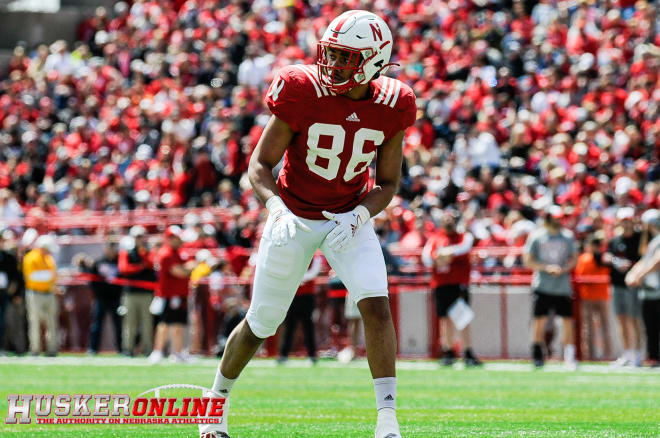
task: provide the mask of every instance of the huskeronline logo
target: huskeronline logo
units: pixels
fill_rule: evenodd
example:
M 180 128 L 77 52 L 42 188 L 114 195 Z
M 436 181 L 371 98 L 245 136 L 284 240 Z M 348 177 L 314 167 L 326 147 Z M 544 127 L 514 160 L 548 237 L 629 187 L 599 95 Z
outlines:
M 133 400 L 126 394 L 11 394 L 7 396 L 8 404 L 8 411 L 5 424 L 30 424 L 35 416 L 35 422 L 41 424 L 180 424 L 221 423 L 225 401 L 225 397 L 207 388 L 195 385 L 180 384 L 162 386 L 145 391 Z M 182 388 L 201 390 L 204 397 L 160 397 L 161 390 L 184 389 Z M 144 397 L 152 392 L 155 397 Z

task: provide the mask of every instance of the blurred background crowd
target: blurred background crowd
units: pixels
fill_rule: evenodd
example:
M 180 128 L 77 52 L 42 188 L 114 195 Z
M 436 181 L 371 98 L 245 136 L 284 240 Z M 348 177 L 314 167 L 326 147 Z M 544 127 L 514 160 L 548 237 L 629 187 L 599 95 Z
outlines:
M 219 205 L 240 212 L 260 209 L 245 176 L 247 161 L 269 116 L 262 97 L 274 74 L 282 64 L 315 62 L 315 42 L 330 18 L 352 7 L 376 11 L 387 20 L 395 35 L 392 75 L 411 85 L 418 95 L 418 122 L 406 132 L 404 176 L 400 194 L 385 215 L 388 240 L 418 247 L 422 242 L 404 235 L 433 228 L 443 207 L 455 206 L 479 239 L 499 244 L 515 244 L 537 212 L 556 202 L 566 211 L 566 225 L 580 233 L 612 224 L 616 208 L 629 205 L 639 210 L 659 206 L 660 87 L 660 20 L 655 3 L 643 1 L 430 1 L 417 2 L 365 1 L 151 1 L 117 2 L 113 10 L 99 9 L 79 26 L 78 41 L 72 47 L 62 40 L 36 47 L 18 46 L 0 83 L 0 177 L 2 218 L 45 214 L 56 211 L 120 211 L 129 209 Z M 259 221 L 257 215 L 242 225 L 249 228 Z

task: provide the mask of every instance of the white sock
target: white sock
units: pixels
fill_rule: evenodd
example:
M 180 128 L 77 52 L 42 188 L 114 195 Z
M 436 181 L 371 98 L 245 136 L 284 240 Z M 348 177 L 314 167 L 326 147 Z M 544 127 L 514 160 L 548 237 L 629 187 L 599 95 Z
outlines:
M 377 404 L 377 408 L 379 411 L 384 408 L 396 409 L 396 377 L 386 377 L 384 378 L 380 378 L 374 379 L 374 385 Z
M 212 390 L 216 392 L 224 395 L 227 397 L 237 379 L 229 379 L 223 376 L 220 370 L 220 367 L 218 367 L 217 371 L 213 385 Z
M 564 361 L 567 362 L 574 362 L 575 360 L 575 346 L 572 344 L 566 344 L 564 348 Z

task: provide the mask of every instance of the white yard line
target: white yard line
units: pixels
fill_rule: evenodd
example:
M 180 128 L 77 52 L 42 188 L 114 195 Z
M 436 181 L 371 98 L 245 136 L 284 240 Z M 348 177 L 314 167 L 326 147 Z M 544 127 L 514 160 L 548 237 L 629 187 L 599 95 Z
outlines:
M 166 360 L 157 365 L 151 365 L 146 358 L 71 356 L 65 355 L 52 358 L 27 356 L 21 357 L 0 357 L 0 366 L 13 365 L 23 365 L 46 366 L 56 365 L 75 366 L 121 366 L 125 367 L 176 366 L 217 367 L 219 359 L 209 358 L 200 358 L 189 364 L 173 364 Z M 513 372 L 544 372 L 575 373 L 559 363 L 553 362 L 546 364 L 541 370 L 536 370 L 530 363 L 501 361 L 503 362 L 487 362 L 483 368 L 488 371 Z M 578 367 L 578 372 L 584 373 L 607 374 L 636 374 L 645 373 L 660 374 L 660 368 L 636 368 L 628 367 L 618 368 L 612 367 L 607 364 L 583 364 Z M 402 370 L 427 371 L 433 371 L 445 368 L 434 361 L 415 361 L 399 360 L 396 368 Z M 314 366 L 322 368 L 350 368 L 367 369 L 368 365 L 366 359 L 359 359 L 345 365 L 333 360 L 321 360 Z M 248 365 L 253 368 L 274 368 L 279 366 L 274 359 L 255 359 Z M 283 366 L 289 368 L 308 368 L 312 366 L 307 360 L 291 359 Z M 452 367 L 457 370 L 466 368 L 462 363 L 458 362 Z

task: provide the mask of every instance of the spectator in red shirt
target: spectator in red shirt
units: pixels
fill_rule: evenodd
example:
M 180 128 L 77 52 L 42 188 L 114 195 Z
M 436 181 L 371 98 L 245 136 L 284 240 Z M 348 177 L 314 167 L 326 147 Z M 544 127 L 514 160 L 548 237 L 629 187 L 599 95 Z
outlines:
M 471 264 L 469 254 L 474 242 L 474 238 L 471 233 L 459 231 L 457 227 L 458 215 L 450 210 L 446 210 L 441 219 L 441 229 L 429 238 L 423 250 L 422 259 L 425 266 L 432 267 L 432 273 L 431 288 L 434 290 L 437 314 L 440 319 L 441 342 L 443 350 L 443 365 L 453 365 L 455 356 L 452 346 L 455 330 L 454 321 L 448 317 L 450 309 L 461 299 L 468 305 L 469 299 L 468 287 L 470 280 Z M 467 366 L 477 366 L 482 364 L 472 353 L 469 326 L 468 324 L 459 331 L 463 345 L 465 362 Z
M 193 268 L 194 259 L 187 263 L 183 260 L 180 251 L 183 242 L 181 238 L 182 229 L 177 226 L 169 226 L 165 233 L 165 243 L 156 256 L 158 267 L 158 284 L 156 292 L 156 298 L 154 308 L 155 313 L 160 314 L 160 321 L 157 327 L 153 351 L 149 358 L 151 363 L 160 362 L 163 358 L 163 351 L 168 340 L 171 341 L 171 360 L 177 362 L 184 362 L 188 359 L 183 352 L 183 346 L 187 317 L 187 298 L 189 290 L 189 278 Z

